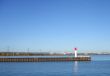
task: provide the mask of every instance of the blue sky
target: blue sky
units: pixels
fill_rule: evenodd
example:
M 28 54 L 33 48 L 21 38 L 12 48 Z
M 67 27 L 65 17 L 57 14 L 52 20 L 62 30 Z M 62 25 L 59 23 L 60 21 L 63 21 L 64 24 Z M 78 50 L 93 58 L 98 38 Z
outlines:
M 5 48 L 9 47 L 15 50 L 20 49 L 25 50 L 30 47 L 31 51 L 39 51 L 40 49 L 43 51 L 50 51 L 48 50 L 55 51 L 66 51 L 70 50 L 74 47 L 78 47 L 80 51 L 81 50 L 84 50 L 84 52 L 91 51 L 89 50 L 98 51 L 109 51 L 110 49 L 109 44 L 110 46 L 110 1 L 108 0 L 0 0 L 0 48 L 2 51 L 7 49 Z

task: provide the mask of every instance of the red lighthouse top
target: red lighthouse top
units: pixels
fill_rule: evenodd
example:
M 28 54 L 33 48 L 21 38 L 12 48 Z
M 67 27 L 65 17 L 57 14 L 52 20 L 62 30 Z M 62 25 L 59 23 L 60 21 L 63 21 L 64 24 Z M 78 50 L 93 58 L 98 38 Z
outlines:
M 74 48 L 75 52 L 77 49 L 78 48 Z

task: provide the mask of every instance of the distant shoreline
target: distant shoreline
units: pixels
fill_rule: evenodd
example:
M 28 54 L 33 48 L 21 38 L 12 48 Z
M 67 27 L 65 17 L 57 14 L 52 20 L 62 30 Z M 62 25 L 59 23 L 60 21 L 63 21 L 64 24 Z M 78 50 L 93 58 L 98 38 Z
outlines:
M 68 54 L 59 53 L 55 53 L 43 52 L 0 52 L 0 56 L 62 56 L 66 55 L 70 56 L 74 55 L 74 53 Z M 78 55 L 110 55 L 110 53 L 78 53 Z

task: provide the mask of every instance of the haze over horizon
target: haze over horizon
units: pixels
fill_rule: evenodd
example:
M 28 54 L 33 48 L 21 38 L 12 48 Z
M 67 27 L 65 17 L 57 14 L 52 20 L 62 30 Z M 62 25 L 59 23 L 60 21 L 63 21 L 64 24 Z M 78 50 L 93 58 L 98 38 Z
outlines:
M 84 52 L 82 51 L 87 52 L 90 50 L 97 51 L 95 52 L 101 51 L 110 52 L 110 46 L 109 48 L 110 42 L 110 0 L 0 0 L 0 48 L 2 51 L 8 49 L 6 48 L 10 47 L 10 49 L 18 49 L 25 50 L 28 48 L 36 52 L 41 49 L 43 51 L 54 51 L 59 52 L 67 50 L 67 51 L 71 51 L 72 48 L 77 47 L 78 47 L 79 51 Z

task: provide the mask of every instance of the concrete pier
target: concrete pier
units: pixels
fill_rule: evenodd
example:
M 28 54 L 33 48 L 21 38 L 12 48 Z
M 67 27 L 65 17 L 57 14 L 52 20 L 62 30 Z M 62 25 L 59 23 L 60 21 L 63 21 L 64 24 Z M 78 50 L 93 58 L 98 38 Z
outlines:
M 91 61 L 91 57 L 46 57 L 48 58 L 44 57 L 32 58 L 28 57 L 30 58 L 27 58 L 23 57 L 25 58 L 18 57 L 20 58 L 14 57 L 16 58 L 12 57 L 8 57 L 10 58 L 6 57 L 2 58 L 4 57 L 0 58 L 0 62 L 59 62 L 63 61 L 67 62 L 72 61 Z

